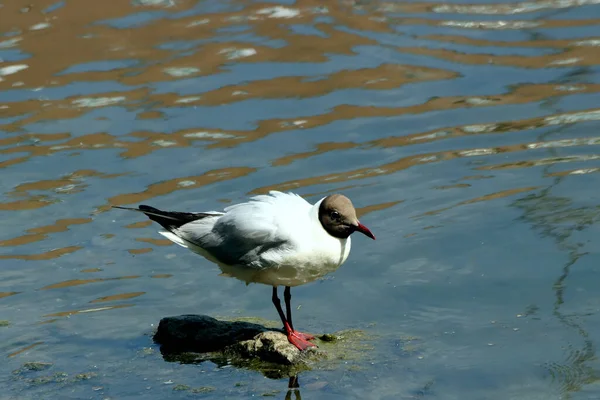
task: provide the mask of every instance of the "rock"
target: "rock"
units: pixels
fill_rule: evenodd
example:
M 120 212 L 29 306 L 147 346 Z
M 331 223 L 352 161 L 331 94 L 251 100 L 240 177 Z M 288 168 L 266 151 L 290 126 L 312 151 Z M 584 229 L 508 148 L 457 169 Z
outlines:
M 262 324 L 272 325 L 267 321 L 252 319 L 260 323 L 237 321 L 225 321 L 202 315 L 183 315 L 162 318 L 154 335 L 155 342 L 161 345 L 160 350 L 165 361 L 184 363 L 200 363 L 208 360 L 220 366 L 229 365 L 259 371 L 267 377 L 274 379 L 297 376 L 299 372 L 316 368 L 334 368 L 337 364 L 351 365 L 358 360 L 364 359 L 373 349 L 372 345 L 365 343 L 371 340 L 360 330 L 348 330 L 330 334 L 315 335 L 319 338 L 313 342 L 321 348 L 310 348 L 304 351 L 300 351 L 290 343 L 281 329 L 267 327 Z M 279 326 L 276 322 L 271 326 Z
M 310 359 L 322 358 L 322 353 L 312 348 L 302 352 L 290 343 L 285 335 L 279 330 L 254 323 L 237 321 L 221 321 L 205 315 L 182 315 L 161 319 L 153 340 L 161 345 L 161 352 L 166 360 L 188 363 L 199 362 L 210 360 L 220 365 L 230 364 L 262 371 L 274 376 L 285 376 L 299 370 L 307 369 L 305 363 Z
M 205 315 L 180 315 L 182 316 L 166 317 L 161 320 L 154 338 L 155 342 L 162 345 L 161 351 L 172 352 L 197 352 L 201 353 L 221 351 L 227 347 L 239 342 L 251 339 L 258 334 L 267 330 L 264 326 L 246 322 L 235 322 L 221 321 Z
M 227 349 L 227 353 L 232 354 L 246 358 L 257 358 L 265 361 L 288 365 L 291 365 L 299 361 L 301 352 L 294 346 L 290 344 L 287 338 L 283 333 L 272 331 L 267 331 L 258 334 L 250 340 L 239 342 Z M 312 351 L 311 348 L 306 351 Z

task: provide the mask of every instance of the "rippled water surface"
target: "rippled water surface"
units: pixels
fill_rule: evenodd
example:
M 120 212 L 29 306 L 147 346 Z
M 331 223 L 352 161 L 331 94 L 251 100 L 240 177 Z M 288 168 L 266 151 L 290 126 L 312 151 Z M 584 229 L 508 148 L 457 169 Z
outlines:
M 78 1 L 0 0 L 0 216 L 0 399 L 84 399 L 244 398 L 262 395 L 310 399 L 600 399 L 600 364 L 595 353 L 600 331 L 599 203 L 600 141 L 600 3 L 596 0 L 487 1 L 450 0 L 446 2 L 133 0 Z M 287 379 L 269 379 L 258 372 L 213 364 L 185 365 L 164 361 L 150 335 L 161 317 L 186 313 L 277 319 L 268 288 L 218 276 L 217 267 L 163 239 L 142 215 L 109 209 L 111 205 L 151 204 L 159 208 L 193 211 L 218 209 L 271 189 L 292 190 L 312 201 L 339 190 L 351 197 L 378 240 L 355 236 L 352 254 L 344 266 L 326 279 L 294 290 L 295 324 L 310 333 L 360 329 L 369 337 L 369 352 L 331 368 L 317 368 L 299 375 L 300 393 L 287 393 Z M 24 363 L 48 362 L 43 371 L 22 371 Z

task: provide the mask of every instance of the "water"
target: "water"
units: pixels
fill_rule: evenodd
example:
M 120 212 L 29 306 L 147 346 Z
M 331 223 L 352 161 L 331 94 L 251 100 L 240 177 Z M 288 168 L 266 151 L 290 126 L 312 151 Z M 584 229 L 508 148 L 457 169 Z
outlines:
M 290 397 L 317 399 L 600 399 L 600 366 L 595 353 L 600 327 L 598 244 L 600 145 L 600 7 L 595 0 L 503 2 L 451 0 L 444 2 L 280 2 L 161 0 L 153 1 L 3 1 L 0 10 L 0 144 L 1 188 L 0 321 L 0 382 L 2 399 L 121 399 Z M 294 291 L 296 326 L 312 333 L 359 328 L 368 338 L 369 352 L 331 368 L 317 368 L 299 375 L 300 392 L 287 393 L 288 379 L 269 379 L 257 372 L 207 363 L 186 365 L 164 361 L 150 336 L 161 317 L 186 313 L 277 319 L 268 288 L 219 277 L 217 268 L 164 240 L 142 216 L 109 209 L 110 205 L 150 204 L 165 209 L 212 210 L 271 189 L 292 190 L 312 201 L 339 190 L 351 197 L 378 240 L 356 237 L 349 261 L 332 276 Z M 28 362 L 47 362 L 42 371 L 18 371 Z

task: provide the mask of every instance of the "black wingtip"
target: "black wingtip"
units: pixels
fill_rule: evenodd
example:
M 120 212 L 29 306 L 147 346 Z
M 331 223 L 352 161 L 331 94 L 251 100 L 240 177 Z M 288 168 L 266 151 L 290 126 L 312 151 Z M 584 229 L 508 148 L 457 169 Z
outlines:
M 121 206 L 111 205 L 111 208 L 114 208 L 127 210 L 140 211 L 139 209 L 135 208 Z
M 140 206 L 136 208 L 132 207 L 127 207 L 121 206 L 113 205 L 110 207 L 114 208 L 128 210 L 143 212 L 154 212 L 163 213 L 163 211 L 147 205 L 140 205 Z
M 212 214 L 202 213 L 191 213 L 183 212 L 163 211 L 147 205 L 139 205 L 139 208 L 134 208 L 119 206 L 113 206 L 111 207 L 122 209 L 140 212 L 144 213 L 149 219 L 156 222 L 166 229 L 170 231 L 176 228 L 178 228 L 187 223 L 210 216 Z
M 162 212 L 162 211 L 156 208 L 146 205 L 141 205 L 137 208 L 143 212 L 145 211 L 152 212 Z
M 126 210 L 135 211 L 144 213 L 157 214 L 159 217 L 163 214 L 168 214 L 168 212 L 165 212 L 153 207 L 146 205 L 141 205 L 136 208 L 112 205 L 111 207 L 114 208 Z

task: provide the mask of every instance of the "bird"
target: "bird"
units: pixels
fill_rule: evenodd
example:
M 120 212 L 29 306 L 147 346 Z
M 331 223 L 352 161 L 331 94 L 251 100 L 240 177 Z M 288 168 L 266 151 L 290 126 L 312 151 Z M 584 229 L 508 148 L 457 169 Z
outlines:
M 291 305 L 291 288 L 314 281 L 338 269 L 348 258 L 351 246 L 351 234 L 359 232 L 374 240 L 376 236 L 357 219 L 355 207 L 349 198 L 339 193 L 329 195 L 312 204 L 296 193 L 271 190 L 266 194 L 255 195 L 244 202 L 228 206 L 222 211 L 191 212 L 165 211 L 146 205 L 140 205 L 136 208 L 117 206 L 111 207 L 140 212 L 165 229 L 158 232 L 171 241 L 200 255 L 218 266 L 223 275 L 235 278 L 248 284 L 257 283 L 272 286 L 272 301 L 279 315 L 289 342 L 301 351 L 317 346 L 311 342 L 316 337 L 295 330 L 292 320 Z M 282 309 L 278 293 L 278 286 L 284 286 L 285 314 Z

